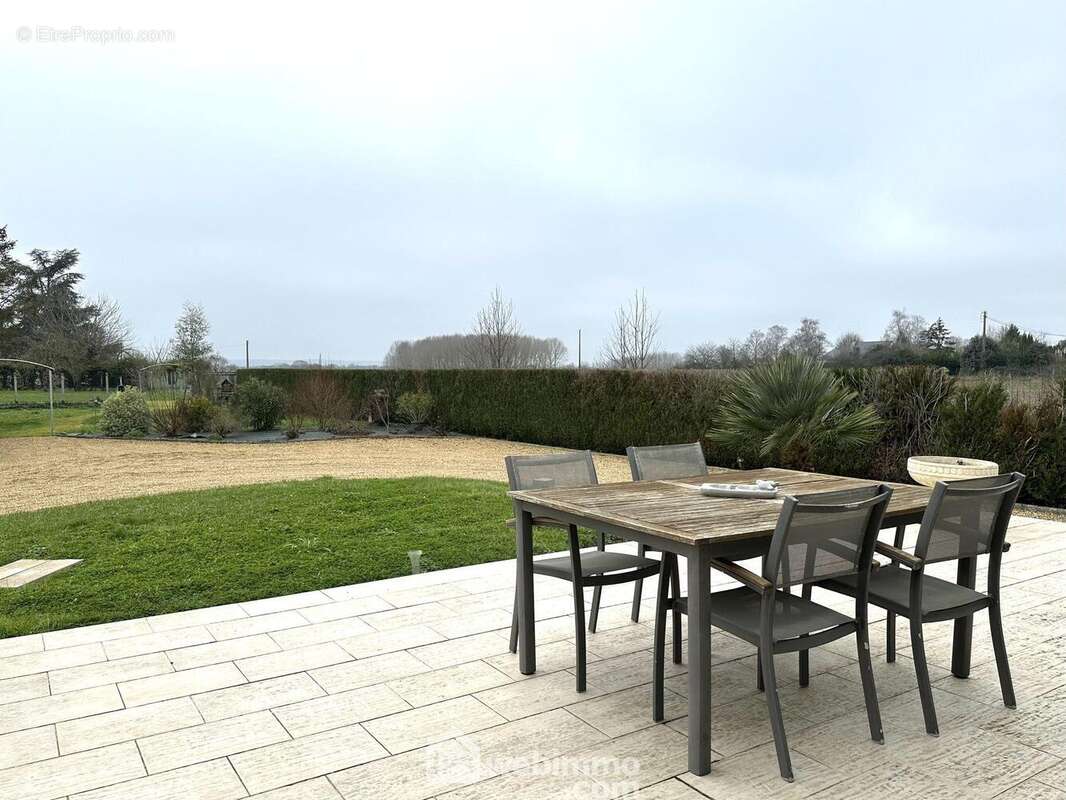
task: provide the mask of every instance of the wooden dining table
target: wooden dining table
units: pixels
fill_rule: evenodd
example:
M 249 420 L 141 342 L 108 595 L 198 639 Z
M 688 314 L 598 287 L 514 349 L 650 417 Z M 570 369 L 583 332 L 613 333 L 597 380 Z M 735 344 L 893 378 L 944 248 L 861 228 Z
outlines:
M 578 488 L 554 488 L 509 492 L 515 506 L 518 571 L 519 666 L 523 675 L 536 672 L 533 560 L 533 518 L 549 518 L 644 544 L 687 559 L 689 636 L 688 647 L 688 770 L 697 775 L 708 774 L 711 767 L 711 558 L 742 559 L 766 553 L 786 494 L 800 498 L 806 495 L 870 486 L 876 481 L 773 468 L 716 472 L 684 479 L 601 484 Z M 894 491 L 885 515 L 883 528 L 896 528 L 921 521 L 932 490 L 921 486 L 890 483 Z M 767 479 L 779 483 L 779 497 L 772 499 L 705 497 L 698 489 L 703 482 L 748 483 Z M 953 671 L 962 678 L 968 675 L 972 617 L 956 623 Z M 960 582 L 967 578 L 972 588 L 976 570 L 976 562 L 959 566 Z

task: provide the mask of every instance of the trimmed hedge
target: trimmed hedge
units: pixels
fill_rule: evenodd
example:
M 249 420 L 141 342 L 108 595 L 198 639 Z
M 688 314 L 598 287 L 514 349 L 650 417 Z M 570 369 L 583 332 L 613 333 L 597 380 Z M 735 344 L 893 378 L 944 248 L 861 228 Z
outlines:
M 712 426 L 729 380 L 728 373 L 699 370 L 642 371 L 553 369 L 539 370 L 409 370 L 337 369 L 328 371 L 347 387 L 357 413 L 367 408 L 367 399 L 374 390 L 387 390 L 395 412 L 396 399 L 405 392 L 429 391 L 434 397 L 434 425 L 465 434 L 570 448 L 622 453 L 627 446 L 703 441 L 709 463 L 733 467 L 741 457 L 745 466 L 762 466 L 753 453 L 728 452 L 707 442 L 704 434 Z M 819 471 L 885 480 L 908 481 L 905 465 L 909 454 L 939 452 L 997 460 L 1004 470 L 1018 470 L 1028 475 L 1023 500 L 1045 505 L 1066 506 L 1066 422 L 1063 418 L 1061 394 L 1047 397 L 1037 408 L 1008 403 L 1004 391 L 959 386 L 942 369 L 914 366 L 838 371 L 888 423 L 876 447 L 816 454 Z M 239 371 L 238 383 L 254 376 L 291 392 L 308 370 L 259 368 Z

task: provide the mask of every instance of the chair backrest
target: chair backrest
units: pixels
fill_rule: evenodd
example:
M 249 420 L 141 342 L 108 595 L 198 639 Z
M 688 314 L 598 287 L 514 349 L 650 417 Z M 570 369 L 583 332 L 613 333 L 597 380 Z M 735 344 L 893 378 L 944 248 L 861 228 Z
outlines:
M 864 576 L 868 574 L 883 516 L 893 490 L 883 484 L 806 496 L 801 499 L 787 496 L 764 563 L 763 576 L 779 588 L 857 573 Z
M 928 563 L 933 563 L 1000 552 L 1014 504 L 1026 477 L 1018 473 L 1008 473 L 996 476 L 937 483 L 923 518 L 914 554 Z
M 598 482 L 591 450 L 546 455 L 528 456 L 507 456 L 505 458 L 510 490 L 531 490 L 553 488 L 568 488 L 594 485 Z
M 701 443 L 635 447 L 631 446 L 626 449 L 633 480 L 664 480 L 690 477 L 707 473 L 707 466 Z

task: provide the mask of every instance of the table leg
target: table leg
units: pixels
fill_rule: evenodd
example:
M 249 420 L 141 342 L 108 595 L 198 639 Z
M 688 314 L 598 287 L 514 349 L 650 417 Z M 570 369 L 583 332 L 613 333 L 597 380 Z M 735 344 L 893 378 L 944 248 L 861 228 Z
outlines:
M 970 673 L 973 620 L 973 616 L 969 615 L 955 620 L 952 653 L 952 663 L 951 670 L 953 675 L 959 678 L 968 678 Z M 959 559 L 957 581 L 959 585 L 974 589 L 976 582 L 977 560 L 974 557 Z
M 519 666 L 522 674 L 533 674 L 536 670 L 533 573 L 532 568 L 533 542 L 532 529 L 532 515 L 516 504 L 517 597 L 519 630 Z
M 689 772 L 698 775 L 705 775 L 711 771 L 711 636 L 710 607 L 711 597 L 709 551 L 706 546 L 697 546 L 687 559 L 688 587 L 689 662 L 688 666 L 689 758 Z

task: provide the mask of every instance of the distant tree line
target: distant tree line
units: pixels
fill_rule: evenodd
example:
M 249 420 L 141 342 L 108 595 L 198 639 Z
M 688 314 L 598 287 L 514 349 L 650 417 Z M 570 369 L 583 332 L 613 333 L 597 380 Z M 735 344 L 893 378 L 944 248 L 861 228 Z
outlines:
M 143 351 L 134 348 L 131 329 L 116 301 L 104 296 L 89 301 L 79 292 L 84 276 L 79 270 L 80 251 L 70 248 L 53 250 L 31 249 L 25 262 L 16 256 L 17 241 L 9 236 L 6 225 L 0 229 L 0 358 L 22 359 L 45 364 L 58 370 L 57 380 L 70 387 L 98 387 L 136 382 L 138 371 L 146 365 L 167 362 L 183 373 L 184 383 L 199 391 L 207 391 L 212 373 L 226 365 L 209 342 L 210 325 L 202 308 L 187 302 L 176 323 L 172 340 Z M 48 379 L 45 372 L 36 368 L 0 363 L 0 385 L 10 385 L 16 368 L 22 386 L 41 385 Z

